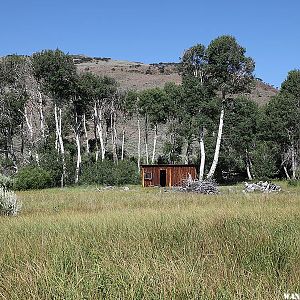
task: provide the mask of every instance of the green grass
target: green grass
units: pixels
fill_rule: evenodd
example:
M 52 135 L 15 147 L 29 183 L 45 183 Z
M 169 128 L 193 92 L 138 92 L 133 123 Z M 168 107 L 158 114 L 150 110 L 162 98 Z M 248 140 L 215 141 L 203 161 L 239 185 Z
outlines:
M 91 187 L 22 192 L 18 194 L 23 202 L 22 213 L 17 217 L 0 217 L 0 299 L 283 299 L 283 292 L 300 292 L 300 193 L 295 186 L 282 193 L 273 195 L 259 194 L 244 195 L 239 187 L 222 187 L 222 195 L 208 196 L 163 191 L 155 188 L 144 189 L 132 186 L 129 192 L 121 189 L 99 191 Z

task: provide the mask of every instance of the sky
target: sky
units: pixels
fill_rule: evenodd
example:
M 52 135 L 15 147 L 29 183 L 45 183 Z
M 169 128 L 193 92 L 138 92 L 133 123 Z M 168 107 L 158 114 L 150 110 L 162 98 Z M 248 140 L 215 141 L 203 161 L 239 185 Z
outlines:
M 187 0 L 183 1 L 175 0 L 155 0 L 149 1 L 139 0 L 113 0 L 109 1 L 95 0 L 1 0 L 0 35 L 0 56 L 11 54 L 23 54 L 30 55 L 35 52 L 45 49 L 60 49 L 71 54 L 83 54 L 95 57 L 109 57 L 116 59 L 142 62 L 146 63 L 165 62 L 178 62 L 184 50 L 198 43 L 208 45 L 210 41 L 221 35 L 233 35 L 241 46 L 245 47 L 247 56 L 252 57 L 256 63 L 255 76 L 276 87 L 279 87 L 291 69 L 300 69 L 300 0 L 254 0 L 250 1 L 240 0 Z

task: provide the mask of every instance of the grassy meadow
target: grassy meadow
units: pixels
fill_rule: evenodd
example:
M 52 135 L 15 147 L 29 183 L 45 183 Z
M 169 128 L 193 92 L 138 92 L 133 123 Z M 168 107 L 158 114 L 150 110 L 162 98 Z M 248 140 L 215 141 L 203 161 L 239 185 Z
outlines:
M 283 292 L 300 292 L 300 189 L 285 187 L 281 194 L 243 194 L 240 187 L 222 187 L 222 194 L 215 196 L 207 196 L 164 191 L 157 188 L 130 187 L 128 192 L 121 188 L 99 191 L 94 187 L 31 191 L 17 193 L 23 204 L 21 213 L 16 217 L 0 217 L 0 299 L 271 299 L 284 299 Z

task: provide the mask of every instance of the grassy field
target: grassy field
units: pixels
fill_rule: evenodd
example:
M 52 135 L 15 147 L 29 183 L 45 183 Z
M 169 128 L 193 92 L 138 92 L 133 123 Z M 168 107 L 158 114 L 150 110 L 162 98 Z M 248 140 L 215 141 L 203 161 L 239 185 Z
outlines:
M 284 292 L 300 292 L 300 192 L 295 187 L 275 195 L 258 194 L 244 195 L 239 188 L 223 187 L 221 195 L 208 196 L 168 192 L 154 188 L 144 189 L 132 186 L 128 192 L 120 189 L 97 191 L 94 187 L 84 188 L 53 189 L 40 191 L 22 192 L 18 194 L 23 203 L 22 212 L 18 217 L 0 217 L 0 299 L 284 299 Z

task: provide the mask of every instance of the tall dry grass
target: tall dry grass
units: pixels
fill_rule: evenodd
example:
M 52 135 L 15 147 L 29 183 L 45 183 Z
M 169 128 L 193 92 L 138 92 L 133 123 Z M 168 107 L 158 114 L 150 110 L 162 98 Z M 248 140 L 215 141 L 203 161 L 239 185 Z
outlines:
M 23 203 L 23 211 L 17 218 L 0 217 L 0 298 L 5 299 L 283 299 L 283 293 L 287 291 L 300 292 L 300 194 L 295 187 L 291 192 L 272 195 L 253 194 L 245 195 L 238 190 L 224 188 L 222 194 L 217 196 L 206 196 L 168 192 L 164 192 L 157 189 L 143 189 L 135 187 L 129 191 L 117 190 L 99 192 L 92 188 L 55 189 L 20 193 Z

